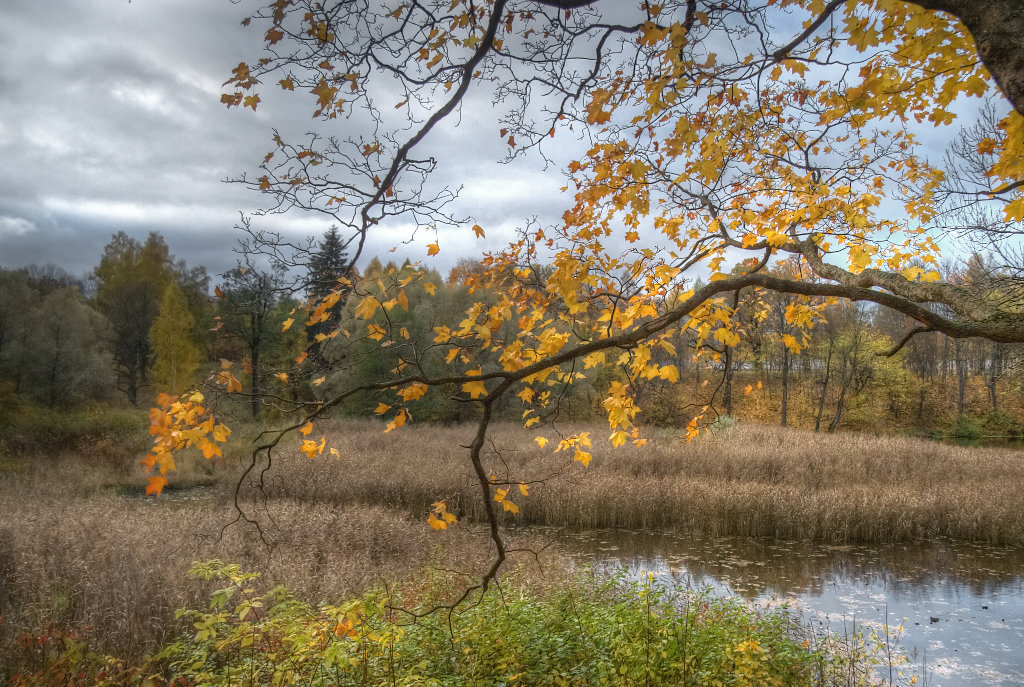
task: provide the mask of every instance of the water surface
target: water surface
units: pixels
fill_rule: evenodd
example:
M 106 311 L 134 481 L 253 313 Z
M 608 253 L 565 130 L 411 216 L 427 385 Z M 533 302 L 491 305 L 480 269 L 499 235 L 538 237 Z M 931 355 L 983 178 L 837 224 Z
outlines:
M 971 685 L 1024 686 L 1024 549 L 956 543 L 905 543 L 881 545 L 817 545 L 801 542 L 743 538 L 691 538 L 673 534 L 627 531 L 596 531 L 556 535 L 572 558 L 604 570 L 623 568 L 654 573 L 662 582 L 712 588 L 718 593 L 739 595 L 759 604 L 786 602 L 803 613 L 805 621 L 846 634 L 857 628 L 879 629 L 888 624 L 890 634 L 900 634 L 899 642 L 919 680 L 918 685 L 957 687 Z

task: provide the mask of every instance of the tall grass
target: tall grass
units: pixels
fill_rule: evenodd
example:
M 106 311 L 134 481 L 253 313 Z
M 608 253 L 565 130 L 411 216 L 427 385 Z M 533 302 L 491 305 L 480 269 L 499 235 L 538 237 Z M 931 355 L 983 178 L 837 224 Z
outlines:
M 521 514 L 505 518 L 509 524 L 539 524 L 573 528 L 682 529 L 714 535 L 770 536 L 841 543 L 906 541 L 942 537 L 997 544 L 1024 544 L 1024 510 L 1019 508 L 1019 493 L 1024 484 L 1024 455 L 1016 451 L 950 446 L 923 439 L 847 434 L 818 434 L 804 430 L 741 424 L 727 430 L 686 443 L 670 432 L 655 432 L 648 446 L 613 448 L 600 440 L 608 431 L 596 426 L 589 428 L 595 439 L 594 459 L 589 468 L 573 462 L 569 453 L 551 453 L 558 435 L 548 431 L 552 443 L 542 450 L 532 441 L 536 434 L 507 424 L 496 427 L 487 461 L 487 469 L 501 480 L 534 483 L 528 497 L 515 497 Z M 326 428 L 327 445 L 339 448 L 339 457 L 310 460 L 294 451 L 284 451 L 276 460 L 267 492 L 270 497 L 344 505 L 377 504 L 417 513 L 425 513 L 431 502 L 445 496 L 468 519 L 482 519 L 480 492 L 472 476 L 465 448 L 472 431 L 469 427 L 414 427 L 384 435 L 378 422 L 350 422 Z
M 193 560 L 218 557 L 261 572 L 269 582 L 285 584 L 300 598 L 311 603 L 361 593 L 372 585 L 419 577 L 426 566 L 478 575 L 488 557 L 479 492 L 464 449 L 473 428 L 414 426 L 384 435 L 380 422 L 325 422 L 326 444 L 339 450 L 311 460 L 298 453 L 298 440 L 286 439 L 273 461 L 264 491 L 242 490 L 247 513 L 260 521 L 265 539 L 249 524 L 224 527 L 238 517 L 230 498 L 247 446 L 238 443 L 224 459 L 210 464 L 196 456 L 182 458 L 163 499 L 141 496 L 146 477 L 137 464 L 141 451 L 103 435 L 71 452 L 0 457 L 0 665 L 14 665 L 25 630 L 52 627 L 73 629 L 97 651 L 140 657 L 185 628 L 173 610 L 197 603 L 210 589 L 184 575 Z M 521 514 L 504 516 L 508 525 L 540 524 L 572 528 L 614 527 L 679 529 L 690 533 L 760 535 L 839 542 L 911 540 L 939 536 L 993 543 L 1024 544 L 1024 515 L 1018 505 L 1024 470 L 1019 453 L 995 449 L 960 448 L 919 440 L 814 433 L 743 425 L 686 444 L 671 432 L 653 433 L 649 447 L 613 449 L 601 440 L 607 431 L 599 427 L 562 429 L 593 432 L 595 457 L 589 469 L 552 450 L 558 436 L 542 451 L 533 440 L 535 433 L 500 424 L 485 458 L 496 478 L 530 483 L 529 496 L 515 495 Z M 443 498 L 460 518 L 460 525 L 437 535 L 424 523 L 429 504 Z M 513 547 L 530 548 L 542 542 L 525 531 Z M 530 569 L 558 580 L 559 565 Z M 518 561 L 534 560 L 524 551 Z

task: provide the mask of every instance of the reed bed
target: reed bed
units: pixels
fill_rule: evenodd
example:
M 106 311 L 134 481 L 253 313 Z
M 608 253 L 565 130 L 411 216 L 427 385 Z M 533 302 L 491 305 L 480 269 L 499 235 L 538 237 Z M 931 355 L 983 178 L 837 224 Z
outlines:
M 309 603 L 361 593 L 371 586 L 421 577 L 426 567 L 478 576 L 490 558 L 479 491 L 465 449 L 474 427 L 411 426 L 385 435 L 381 422 L 329 420 L 321 427 L 330 450 L 311 460 L 298 452 L 298 440 L 287 437 L 275 455 L 262 491 L 244 484 L 242 504 L 264 531 L 242 523 L 225 528 L 237 517 L 232 498 L 247 446 L 240 441 L 223 460 L 212 463 L 184 456 L 161 500 L 141 496 L 145 478 L 134 454 L 108 442 L 56 458 L 3 458 L 0 462 L 0 664 L 13 665 L 23 647 L 23 632 L 51 626 L 73 630 L 95 650 L 130 658 L 144 655 L 183 630 L 174 609 L 200 604 L 210 588 L 184 575 L 192 561 L 219 558 L 262 573 L 269 584 L 283 584 Z M 1024 467 L 1020 452 L 949 446 L 922 440 L 851 435 L 819 435 L 804 431 L 742 425 L 686 443 L 671 431 L 652 431 L 648 447 L 612 449 L 601 426 L 560 428 L 563 433 L 591 431 L 594 459 L 589 469 L 552 450 L 560 436 L 552 427 L 544 433 L 552 442 L 543 450 L 533 440 L 538 434 L 513 425 L 497 425 L 485 453 L 486 467 L 497 479 L 530 484 L 528 497 L 511 490 L 520 514 L 503 513 L 514 548 L 538 548 L 552 537 L 514 529 L 521 524 L 565 528 L 673 529 L 685 533 L 748 535 L 837 542 L 885 542 L 943 537 L 998 544 L 1024 544 L 1024 514 L 1019 506 Z M 424 522 L 431 503 L 441 499 L 460 517 L 459 525 L 437 534 Z M 559 566 L 547 558 L 542 569 L 526 550 L 514 560 L 557 584 Z
M 958 447 L 923 439 L 847 434 L 819 434 L 802 430 L 743 424 L 686 443 L 671 431 L 654 431 L 647 446 L 613 448 L 603 440 L 608 431 L 599 427 L 563 429 L 562 434 L 589 430 L 594 439 L 593 460 L 588 469 L 572 461 L 571 452 L 552 452 L 560 435 L 548 430 L 549 445 L 542 450 L 533 440 L 539 434 L 510 425 L 497 425 L 485 456 L 487 470 L 501 480 L 531 484 L 527 498 L 512 492 L 520 514 L 503 516 L 508 525 L 546 525 L 570 528 L 676 529 L 713 535 L 767 536 L 839 543 L 908 541 L 943 538 L 998 544 L 1024 545 L 1024 511 L 1019 507 L 1024 481 L 1024 453 L 1007 449 Z M 381 505 L 424 515 L 432 502 L 444 497 L 451 509 L 476 522 L 483 518 L 480 490 L 473 476 L 465 446 L 473 434 L 474 427 L 413 427 L 383 435 L 379 422 L 349 422 L 323 426 L 328 445 L 338 449 L 338 456 L 311 460 L 286 445 L 276 458 L 266 490 L 267 497 L 348 505 Z
M 222 498 L 165 497 L 159 501 L 109 495 L 86 497 L 0 492 L 0 668 L 24 662 L 27 632 L 37 637 L 70 630 L 92 650 L 131 659 L 146 655 L 186 629 L 175 617 L 176 608 L 201 605 L 212 588 L 185 575 L 193 561 L 220 558 L 261 573 L 269 585 L 284 584 L 299 598 L 315 603 L 361 593 L 374 585 L 395 583 L 422 575 L 427 568 L 442 568 L 480 577 L 490 554 L 484 536 L 464 528 L 439 537 L 420 519 L 392 509 L 317 504 L 278 499 L 268 511 L 249 514 L 260 519 L 263 533 L 241 523 L 226 527 L 237 514 Z

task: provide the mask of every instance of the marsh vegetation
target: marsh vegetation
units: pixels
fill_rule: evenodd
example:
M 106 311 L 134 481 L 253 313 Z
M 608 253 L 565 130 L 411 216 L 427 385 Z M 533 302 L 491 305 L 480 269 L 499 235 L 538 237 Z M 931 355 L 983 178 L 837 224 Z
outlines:
M 70 450 L 5 455 L 0 463 L 0 627 L 5 666 L 42 663 L 54 646 L 24 643 L 27 631 L 53 640 L 68 631 L 92 651 L 138 661 L 190 629 L 188 621 L 174 616 L 177 608 L 205 609 L 212 584 L 186 575 L 193 561 L 219 558 L 260 573 L 267 590 L 282 584 L 303 604 L 359 598 L 384 584 L 390 589 L 446 570 L 478 575 L 488 561 L 489 551 L 470 472 L 461 448 L 471 430 L 466 427 L 413 426 L 385 435 L 378 421 L 336 421 L 321 427 L 340 454 L 310 460 L 298 452 L 277 456 L 262 491 L 243 483 L 240 502 L 263 530 L 235 521 L 234 488 L 246 456 L 246 436 L 237 436 L 233 453 L 210 463 L 196 454 L 179 463 L 179 476 L 160 499 L 142 496 L 146 473 L 136 464 L 145 439 L 125 432 L 125 423 L 113 422 L 97 436 L 70 442 Z M 537 447 L 533 434 L 511 424 L 496 427 L 487 467 L 530 476 L 530 496 L 517 498 L 521 513 L 507 516 L 517 586 L 527 595 L 573 583 L 563 564 L 570 549 L 553 532 L 608 527 L 650 531 L 671 530 L 688 537 L 734 535 L 876 543 L 940 538 L 1020 546 L 1024 535 L 1015 486 L 1024 482 L 1024 467 L 1016 451 L 957 447 L 924 440 L 807 432 L 742 424 L 686 443 L 669 430 L 652 430 L 647 448 L 596 449 L 589 468 Z M 444 496 L 461 520 L 445 532 L 434 532 L 424 521 L 431 502 Z

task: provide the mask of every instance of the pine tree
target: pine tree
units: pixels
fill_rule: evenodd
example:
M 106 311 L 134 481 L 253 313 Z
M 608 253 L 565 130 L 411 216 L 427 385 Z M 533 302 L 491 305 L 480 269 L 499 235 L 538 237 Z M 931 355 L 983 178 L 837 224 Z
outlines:
M 347 277 L 351 269 L 337 227 L 331 226 L 309 261 L 306 288 L 308 298 L 314 305 L 335 290 L 344 286 L 337 280 Z M 318 352 L 319 346 L 315 339 L 318 333 L 327 334 L 339 325 L 344 300 L 340 300 L 330 311 L 328 319 L 310 326 L 307 330 L 308 339 L 314 342 L 310 352 L 314 354 Z
M 179 393 L 191 382 L 200 362 L 200 352 L 193 340 L 194 319 L 190 312 L 181 289 L 173 282 L 166 287 L 160 304 L 159 313 L 153 324 L 149 334 L 154 353 L 154 362 L 152 368 L 152 379 L 158 390 L 174 393 Z

